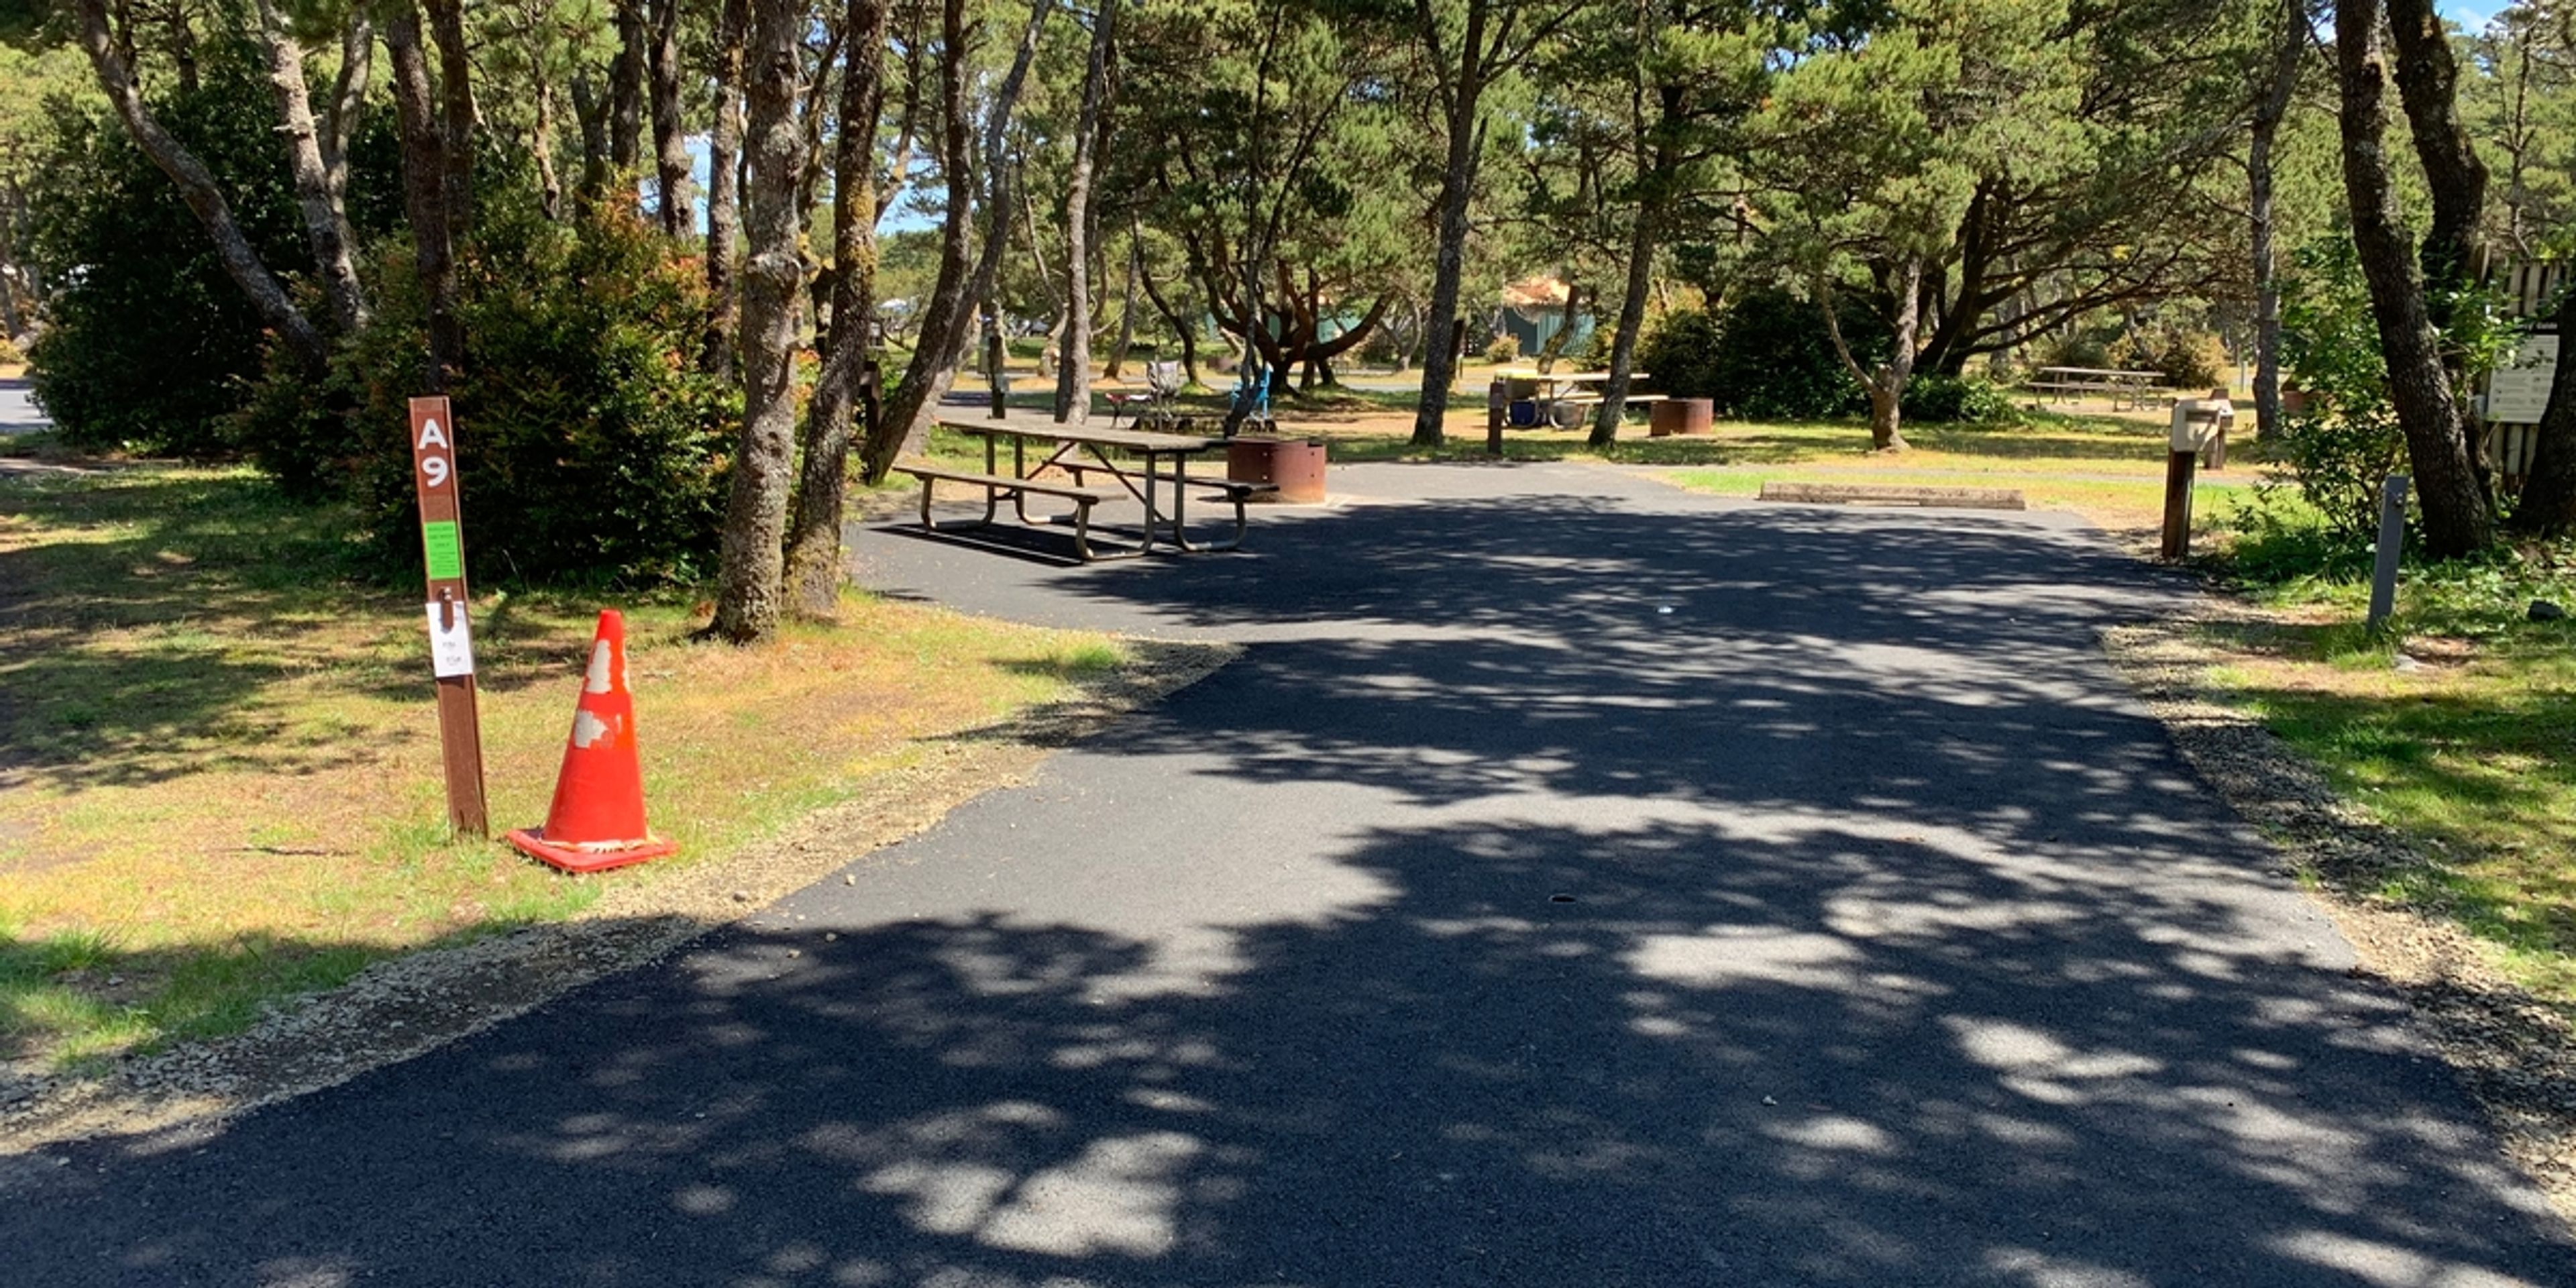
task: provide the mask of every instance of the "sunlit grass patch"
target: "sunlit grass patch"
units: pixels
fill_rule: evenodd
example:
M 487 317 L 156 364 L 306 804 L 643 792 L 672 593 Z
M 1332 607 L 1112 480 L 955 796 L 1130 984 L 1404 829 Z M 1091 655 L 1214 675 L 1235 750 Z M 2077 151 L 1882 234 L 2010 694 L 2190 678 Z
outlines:
M 2368 587 L 2352 581 L 2315 581 L 2269 591 L 2275 610 L 2266 623 L 2210 626 L 2203 633 L 2228 659 L 2209 673 L 2213 683 L 2322 768 L 2343 796 L 2424 843 L 2428 864 L 2380 876 L 2365 893 L 2454 920 L 2491 946 L 2508 974 L 2562 1005 L 2576 1006 L 2576 634 L 2566 623 L 2525 621 L 2528 600 L 2570 590 L 2559 554 L 2534 552 L 2484 563 L 2409 571 L 2390 630 L 2372 634 L 2361 623 Z
M 2166 451 L 2163 437 L 2146 438 L 2124 427 L 2096 428 L 2079 424 L 2038 428 L 1925 432 L 1915 435 L 1916 445 L 1903 453 L 1865 454 L 1866 432 L 1856 430 L 1848 451 L 1812 450 L 1778 462 L 1676 472 L 1673 480 L 1686 488 L 1722 495 L 1756 495 L 1764 482 L 1786 481 L 1952 487 L 2006 488 L 2020 491 L 2030 508 L 2072 511 L 2108 528 L 2144 528 L 2161 522 Z M 2256 485 L 2257 473 L 2249 466 L 2225 472 L 2203 472 L 2195 480 L 2194 530 L 2210 528 Z M 1763 441 L 1778 441 L 1775 430 Z

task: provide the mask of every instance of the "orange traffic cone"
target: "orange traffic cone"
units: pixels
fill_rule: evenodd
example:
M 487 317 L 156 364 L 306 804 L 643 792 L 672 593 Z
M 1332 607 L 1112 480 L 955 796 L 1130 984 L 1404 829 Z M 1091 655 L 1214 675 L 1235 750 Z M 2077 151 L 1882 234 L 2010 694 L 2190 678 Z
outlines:
M 601 613 L 557 787 L 544 827 L 511 831 L 507 839 L 526 853 L 562 870 L 584 873 L 628 865 L 675 852 L 678 844 L 653 837 L 647 830 L 621 615 L 613 609 Z

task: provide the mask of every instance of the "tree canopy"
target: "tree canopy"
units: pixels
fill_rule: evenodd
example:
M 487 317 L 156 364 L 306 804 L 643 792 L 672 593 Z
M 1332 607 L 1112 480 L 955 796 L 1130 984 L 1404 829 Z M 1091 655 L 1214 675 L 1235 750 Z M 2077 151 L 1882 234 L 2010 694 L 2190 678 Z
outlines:
M 2258 399 L 2271 422 L 2287 249 L 2343 243 L 2369 277 L 2418 474 L 2466 462 L 2432 510 L 2514 511 L 2481 468 L 2462 407 L 2498 329 L 2473 295 L 2493 264 L 2576 252 L 2576 6 L 2519 0 L 2473 31 L 2445 27 L 2426 0 L 1859 0 L 737 0 L 221 0 L 170 4 L 14 0 L 0 7 L 0 327 L 37 345 L 47 400 L 76 439 L 255 457 L 309 490 L 361 495 L 387 390 L 446 388 L 512 420 L 508 442 L 613 443 L 652 457 L 598 466 L 727 492 L 726 523 L 693 501 L 680 531 L 601 576 L 678 576 L 721 564 L 724 634 L 758 639 L 784 611 L 829 612 L 844 476 L 882 477 L 986 338 L 1043 333 L 1061 418 L 1090 415 L 1095 352 L 1113 372 L 1132 347 L 1259 365 L 1292 403 L 1371 351 L 1424 369 L 1415 438 L 1438 443 L 1460 352 L 1482 345 L 1509 280 L 1563 282 L 1612 375 L 1594 439 L 1614 436 L 1641 347 L 1721 343 L 1802 345 L 1840 389 L 1788 404 L 1867 407 L 1877 444 L 1897 449 L 1913 382 L 1973 380 L 2116 345 L 2185 370 L 2213 346 L 2259 362 Z M 609 337 L 585 361 L 658 361 L 681 419 L 593 440 L 607 405 L 534 408 L 477 377 L 537 317 L 587 317 Z M 508 280 L 530 263 L 632 263 L 641 234 L 668 290 Z M 2575 482 L 2540 485 L 2515 513 L 2576 516 Z M 2458 551 L 2486 529 L 2448 516 L 2427 525 Z M 200 339 L 159 364 L 135 355 L 186 333 Z M 614 545 L 569 528 L 548 538 L 597 552 Z

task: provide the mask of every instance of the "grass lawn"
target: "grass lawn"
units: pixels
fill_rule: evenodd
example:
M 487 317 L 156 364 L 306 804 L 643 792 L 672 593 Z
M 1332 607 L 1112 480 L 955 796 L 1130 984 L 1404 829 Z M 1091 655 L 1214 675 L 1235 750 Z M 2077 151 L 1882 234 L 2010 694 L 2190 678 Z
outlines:
M 1803 450 L 1771 460 L 1756 458 L 1711 469 L 1685 469 L 1675 477 L 1684 487 L 1725 495 L 1754 495 L 1766 481 L 1791 481 L 2019 489 L 2030 508 L 2072 510 L 2113 531 L 2150 528 L 2161 523 L 2167 438 L 2161 427 L 2106 417 L 2053 417 L 2031 425 L 1993 428 L 1925 426 L 1907 430 L 1910 449 L 1900 453 L 1869 453 L 1865 425 L 1797 428 L 1720 425 L 1716 442 L 1745 441 L 1768 452 L 1792 443 Z M 2240 455 L 2227 472 L 2201 471 L 2194 489 L 2195 528 L 2205 528 L 2250 492 L 2258 471 Z
M 1671 479 L 1685 488 L 1723 495 L 1755 495 L 1765 481 L 1803 481 L 2018 488 L 2032 507 L 2073 510 L 2113 530 L 2151 527 L 2160 522 L 2166 449 L 2163 423 L 2150 416 L 2045 415 L 2019 425 L 1990 427 L 1918 426 L 1906 430 L 1911 447 L 1902 453 L 1871 453 L 1866 425 L 1855 423 L 1785 424 L 1722 422 L 1707 436 L 1653 438 L 1633 423 L 1606 452 L 1591 449 L 1584 430 L 1509 430 L 1504 437 L 1505 457 L 1516 460 L 1598 460 L 1623 464 L 1676 467 Z M 1449 442 L 1433 452 L 1411 445 L 1409 394 L 1402 414 L 1384 413 L 1358 398 L 1308 414 L 1297 408 L 1282 413 L 1288 428 L 1329 438 L 1335 461 L 1485 459 L 1483 409 L 1453 407 L 1444 428 Z M 2251 489 L 2258 471 L 2240 455 L 2233 469 L 2202 473 L 2195 489 L 2195 522 L 2205 527 Z
M 677 859 L 602 878 L 565 878 L 497 843 L 448 839 L 418 595 L 348 579 L 351 557 L 326 517 L 290 506 L 249 472 L 142 465 L 81 474 L 0 474 L 0 1055 L 74 1068 L 123 1053 L 243 1028 L 278 998 L 331 986 L 388 955 L 578 913 L 603 887 L 709 862 L 919 756 L 925 741 L 1067 695 L 1078 678 L 1121 664 L 1110 638 L 1000 624 L 927 607 L 851 597 L 837 626 L 796 626 L 774 647 L 746 650 L 690 642 L 705 608 L 676 597 L 480 595 L 475 614 L 490 801 L 495 830 L 543 821 L 597 608 L 626 611 L 651 819 L 685 848 Z
M 2569 622 L 2525 621 L 2526 605 L 2536 597 L 2576 606 L 2576 552 L 2560 548 L 2479 567 L 2408 571 L 2390 633 L 2374 637 L 2362 630 L 2368 588 L 2359 582 L 2299 584 L 2262 593 L 2268 611 L 2259 621 L 2208 625 L 2204 634 L 2225 660 L 2210 673 L 2214 685 L 2324 769 L 2344 797 L 2424 842 L 2428 863 L 2374 877 L 2375 887 L 2351 892 L 2453 919 L 2486 944 L 2503 973 L 2563 1008 L 2576 1009 L 2576 631 Z

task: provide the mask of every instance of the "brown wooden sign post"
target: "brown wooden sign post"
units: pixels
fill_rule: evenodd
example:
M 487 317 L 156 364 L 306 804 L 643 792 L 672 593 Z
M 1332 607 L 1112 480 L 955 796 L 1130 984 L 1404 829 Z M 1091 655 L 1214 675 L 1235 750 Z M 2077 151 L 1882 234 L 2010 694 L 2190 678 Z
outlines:
M 409 417 L 426 570 L 427 626 L 430 633 L 450 825 L 455 832 L 480 837 L 489 835 L 468 614 L 469 605 L 461 538 L 461 510 L 454 454 L 455 430 L 447 397 L 411 398 Z

